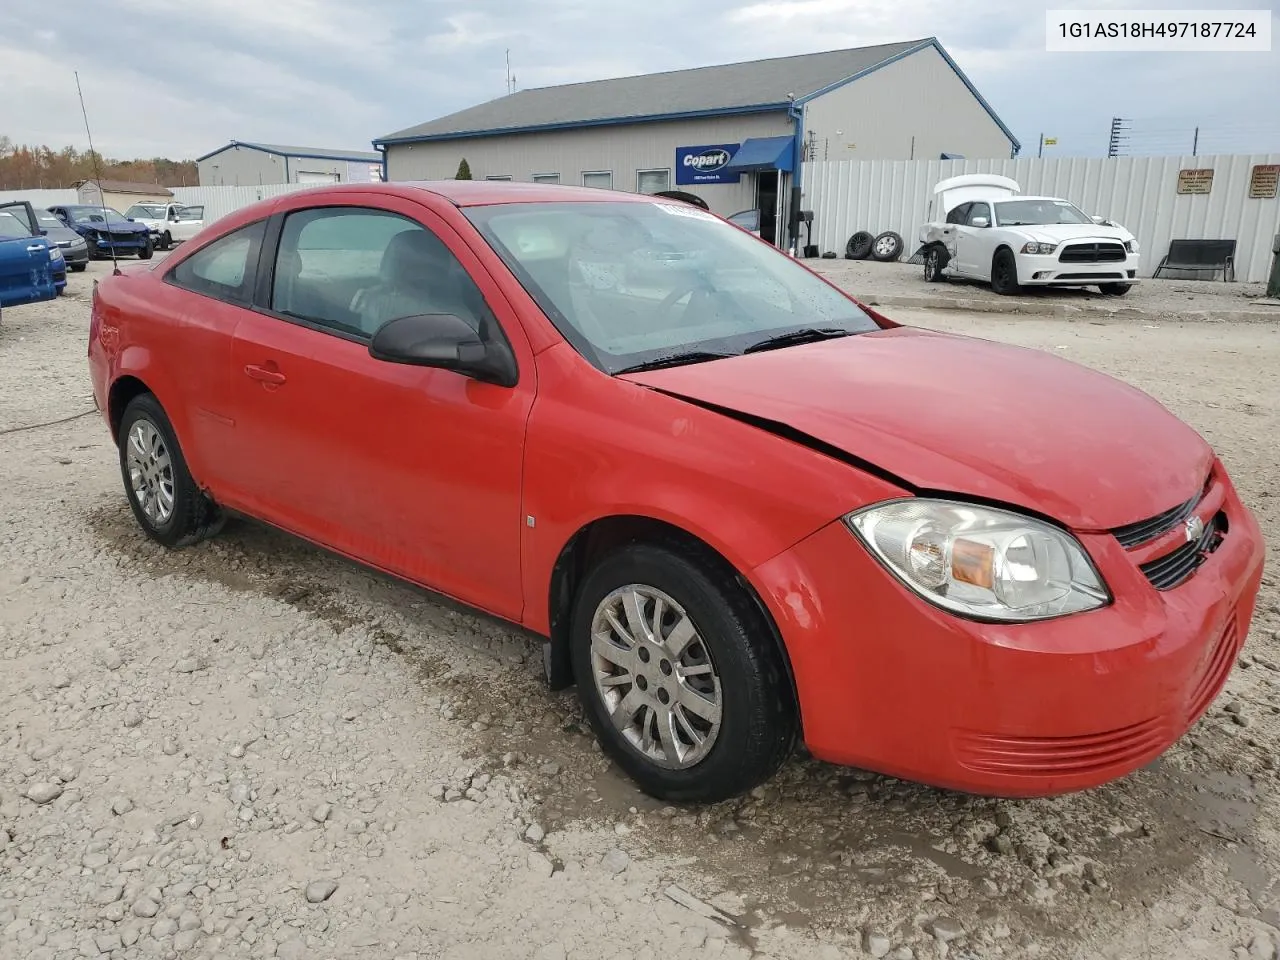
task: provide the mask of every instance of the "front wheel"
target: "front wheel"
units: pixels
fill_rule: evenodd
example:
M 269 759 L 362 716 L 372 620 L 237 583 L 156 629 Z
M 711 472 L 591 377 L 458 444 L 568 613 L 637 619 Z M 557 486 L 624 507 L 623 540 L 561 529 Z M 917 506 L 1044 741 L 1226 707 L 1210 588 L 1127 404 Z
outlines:
M 940 245 L 933 245 L 927 249 L 924 255 L 924 278 L 926 282 L 944 282 L 946 278 L 943 270 L 949 258 L 944 247 Z
M 997 294 L 1007 296 L 1019 293 L 1019 287 L 1015 257 L 1011 250 L 1001 249 L 994 255 L 992 267 L 992 288 Z
M 580 699 L 605 752 L 650 796 L 673 802 L 715 802 L 741 794 L 772 776 L 794 748 L 798 727 L 793 691 L 769 624 L 729 571 L 712 560 L 650 544 L 635 544 L 610 555 L 587 575 L 576 599 L 572 627 L 572 658 Z
M 75 264 L 68 264 L 69 269 L 74 272 L 84 272 L 87 268 L 88 263 L 77 263 Z
M 135 519 L 150 538 L 168 547 L 188 546 L 213 535 L 222 527 L 223 515 L 216 505 L 198 488 L 190 474 L 170 421 L 157 399 L 152 394 L 143 394 L 130 401 L 123 413 L 119 430 L 119 454 L 121 473 Z
M 1103 295 L 1112 296 L 1122 296 L 1128 293 L 1133 285 L 1124 283 L 1107 283 L 1099 285 L 1099 290 Z
M 144 241 L 143 248 L 139 251 L 138 256 L 140 260 L 148 260 L 152 258 L 154 249 L 149 235 Z

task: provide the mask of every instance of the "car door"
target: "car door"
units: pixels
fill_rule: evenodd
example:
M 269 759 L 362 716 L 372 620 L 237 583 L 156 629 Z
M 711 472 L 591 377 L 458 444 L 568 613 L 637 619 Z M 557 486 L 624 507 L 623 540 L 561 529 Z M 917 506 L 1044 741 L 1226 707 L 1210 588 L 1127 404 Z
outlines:
M 994 251 L 994 232 L 991 227 L 991 208 L 988 202 L 976 201 L 969 204 L 962 223 L 958 230 L 958 244 L 960 267 L 965 276 L 990 280 L 991 262 Z
M 235 436 L 231 451 L 236 497 L 251 511 L 310 539 L 505 617 L 518 619 L 523 608 L 519 555 L 522 531 L 521 474 L 525 425 L 534 395 L 532 359 L 521 329 L 495 284 L 465 243 L 441 218 L 418 204 L 378 195 L 345 197 L 341 206 L 310 206 L 301 198 L 276 218 L 267 245 L 275 250 L 256 297 L 258 310 L 239 322 L 231 349 Z M 492 337 L 505 337 L 518 358 L 524 356 L 519 384 L 512 388 L 479 382 L 454 372 L 374 360 L 368 346 L 380 322 L 417 313 L 455 313 Z
M 0 204 L 0 306 L 10 306 L 54 299 L 56 295 L 48 242 L 39 232 L 32 207 L 27 201 Z

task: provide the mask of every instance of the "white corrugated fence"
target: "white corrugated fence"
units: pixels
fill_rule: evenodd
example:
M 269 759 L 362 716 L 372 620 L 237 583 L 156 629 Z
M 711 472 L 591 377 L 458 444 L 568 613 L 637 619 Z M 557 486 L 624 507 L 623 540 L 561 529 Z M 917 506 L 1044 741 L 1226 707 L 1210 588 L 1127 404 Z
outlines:
M 804 208 L 814 210 L 814 242 L 824 251 L 834 251 L 843 256 L 848 238 L 859 229 L 875 233 L 893 229 L 905 238 L 904 260 L 919 246 L 919 227 L 935 217 L 930 208 L 935 183 L 947 177 L 969 173 L 994 173 L 1016 179 L 1024 194 L 1057 196 L 1070 200 L 1088 214 L 1105 216 L 1127 227 L 1138 239 L 1141 251 L 1141 276 L 1150 276 L 1174 239 L 1236 239 L 1235 272 L 1238 281 L 1266 281 L 1269 272 L 1273 237 L 1280 232 L 1280 198 L 1256 199 L 1248 197 L 1253 166 L 1280 164 L 1280 154 L 1216 156 L 898 161 L 841 161 L 808 163 L 804 169 Z M 1210 194 L 1177 194 L 1178 174 L 1182 169 L 1213 169 Z
M 171 188 L 177 202 L 190 205 L 203 205 L 205 209 L 205 222 L 209 223 L 256 201 L 314 187 L 314 184 L 275 184 L 277 185 L 245 186 L 178 187 Z M 37 190 L 0 191 L 0 203 L 27 199 L 36 208 L 46 208 L 53 205 L 79 203 L 77 191 L 73 189 Z

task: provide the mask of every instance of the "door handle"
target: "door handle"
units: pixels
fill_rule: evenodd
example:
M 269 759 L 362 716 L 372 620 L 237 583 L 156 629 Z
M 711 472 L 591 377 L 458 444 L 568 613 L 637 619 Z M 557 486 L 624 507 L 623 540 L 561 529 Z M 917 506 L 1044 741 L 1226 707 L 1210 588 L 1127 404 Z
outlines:
M 48 249 L 42 245 L 30 245 L 25 249 L 29 252 L 34 252 L 43 250 Z
M 285 375 L 277 370 L 267 368 L 259 365 L 250 364 L 245 366 L 244 371 L 247 376 L 268 385 L 283 385 L 287 379 Z

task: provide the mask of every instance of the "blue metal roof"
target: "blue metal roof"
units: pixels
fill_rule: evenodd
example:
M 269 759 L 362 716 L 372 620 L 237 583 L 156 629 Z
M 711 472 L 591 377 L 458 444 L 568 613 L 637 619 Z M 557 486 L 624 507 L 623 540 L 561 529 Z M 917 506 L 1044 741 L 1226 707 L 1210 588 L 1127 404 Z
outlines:
M 794 166 L 794 145 L 795 141 L 793 135 L 763 138 L 747 138 L 724 168 L 725 173 L 739 173 L 775 170 L 790 172 Z

